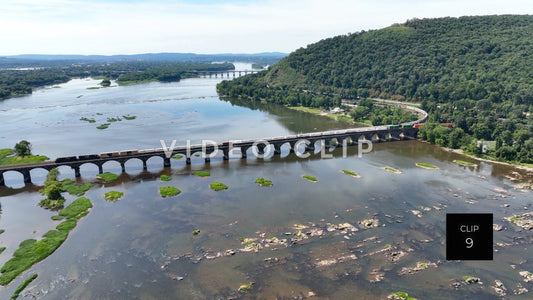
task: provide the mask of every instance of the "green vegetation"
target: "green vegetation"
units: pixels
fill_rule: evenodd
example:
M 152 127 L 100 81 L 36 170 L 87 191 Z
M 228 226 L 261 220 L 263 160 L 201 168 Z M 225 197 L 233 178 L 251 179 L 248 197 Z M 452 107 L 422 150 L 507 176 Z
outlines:
M 245 284 L 240 286 L 238 290 L 241 291 L 247 291 L 251 289 L 253 284 L 252 281 L 251 283 Z
M 122 121 L 122 119 L 118 117 L 114 118 L 114 117 L 110 118 L 107 118 L 107 122 L 111 123 L 114 122 Z
M 92 183 L 77 184 L 70 179 L 63 179 L 65 180 L 61 181 L 62 185 L 62 190 L 67 192 L 72 195 L 79 196 L 80 196 L 84 195 L 86 191 L 87 191 L 92 187 Z
M 164 174 L 160 176 L 160 180 L 163 181 L 169 181 L 173 178 L 171 176 L 165 175 Z
M 205 171 L 197 170 L 192 172 L 194 173 L 193 174 L 200 177 L 206 177 L 210 176 L 210 172 L 209 171 Z
M 476 277 L 466 275 L 462 277 L 464 281 L 467 281 L 471 279 L 473 279 Z
M 524 219 L 525 218 L 517 217 L 512 217 L 508 219 L 510 220 L 510 221 L 514 223 L 518 221 L 523 221 Z
M 218 191 L 228 189 L 228 188 L 229 187 L 224 184 L 220 182 L 214 182 L 210 184 L 210 188 L 215 191 Z
M 102 173 L 97 175 L 96 174 L 97 178 L 104 180 L 106 182 L 110 182 L 115 180 L 118 179 L 118 175 L 113 173 L 108 172 L 104 172 L 106 173 Z
M 81 121 L 85 121 L 91 123 L 95 123 L 96 121 L 95 119 L 91 119 L 84 117 L 80 118 Z
M 110 192 L 106 192 L 104 196 L 105 200 L 110 201 L 116 201 L 123 197 L 124 193 L 123 192 L 115 191 L 108 191 Z
M 257 178 L 255 181 L 255 183 L 261 186 L 266 186 L 266 187 L 270 186 L 274 186 L 273 185 L 272 181 L 264 178 Z
M 21 242 L 18 249 L 14 252 L 13 257 L 4 264 L 0 270 L 0 285 L 7 285 L 20 274 L 31 267 L 33 264 L 37 263 L 52 254 L 66 239 L 70 231 L 75 227 L 77 220 L 86 215 L 93 204 L 86 198 L 81 197 L 77 199 L 64 209 L 59 212 L 58 216 L 68 219 L 58 225 L 56 230 L 51 230 L 44 234 L 42 239 L 38 241 L 34 239 L 29 239 Z
M 343 100 L 355 102 L 359 99 L 358 107 L 351 112 L 355 120 L 370 120 L 372 124 L 395 124 L 400 111 L 384 113 L 380 111 L 376 113 L 365 98 L 378 98 L 421 102 L 420 107 L 430 113 L 426 126 L 420 127 L 419 137 L 432 143 L 451 148 L 461 148 L 470 154 L 508 162 L 533 164 L 533 82 L 525 79 L 533 78 L 533 57 L 529 51 L 533 26 L 533 15 L 502 15 L 497 16 L 473 16 L 456 18 L 414 19 L 379 30 L 365 31 L 326 39 L 297 50 L 267 70 L 220 83 L 216 88 L 221 95 L 251 101 L 262 101 L 294 106 L 322 108 L 340 106 Z M 493 141 L 495 146 L 484 151 L 480 141 Z M 439 123 L 453 123 L 454 127 L 439 126 Z M 385 107 L 377 110 L 393 109 Z
M 122 75 L 118 77 L 117 82 L 122 85 L 127 84 L 147 82 L 157 81 L 164 82 L 180 81 L 182 78 L 195 77 L 198 75 L 193 71 L 213 71 L 234 70 L 234 65 L 230 63 L 223 63 L 221 64 L 186 64 L 162 65 L 148 68 L 139 72 L 134 72 Z
M 197 230 L 193 230 L 192 234 L 194 235 L 198 235 L 200 232 L 200 230 L 196 229 Z
M 104 87 L 109 87 L 111 85 L 111 81 L 108 79 L 103 79 L 100 83 L 101 86 Z
M 404 292 L 397 292 L 390 294 L 388 298 L 390 299 L 407 300 L 416 300 L 416 298 L 409 297 L 408 293 Z
M 462 166 L 471 167 L 476 166 L 476 164 L 474 164 L 474 163 L 461 160 L 453 160 L 453 162 L 458 164 Z
M 137 116 L 133 116 L 126 115 L 122 116 L 125 120 L 135 120 Z
M 106 129 L 112 124 L 109 123 L 104 123 L 100 125 L 96 127 L 96 128 L 101 130 Z
M 7 248 L 5 247 L 0 247 L 0 254 Z
M 84 197 L 80 197 L 74 201 L 69 205 L 65 208 L 59 211 L 58 216 L 62 217 L 66 219 L 79 219 L 84 216 L 85 216 L 89 209 L 93 207 L 92 204 L 89 199 L 88 199 Z
M 34 280 L 38 277 L 38 274 L 35 273 L 28 278 L 18 286 L 14 293 L 11 297 L 11 299 L 15 299 L 18 298 L 19 294 Z
M 61 194 L 63 192 L 67 192 L 72 195 L 81 196 L 88 190 L 92 187 L 92 183 L 77 184 L 70 179 L 65 179 L 62 181 L 58 181 L 57 177 L 58 177 L 59 172 L 57 168 L 52 168 L 49 172 L 46 177 L 44 188 L 40 190 L 41 193 L 47 197 L 47 198 L 40 201 L 39 205 L 47 209 L 55 210 L 63 208 L 65 200 Z
M 162 197 L 169 197 L 178 195 L 182 192 L 177 188 L 172 186 L 164 186 L 159 188 L 159 192 Z
M 438 167 L 427 163 L 423 163 L 417 162 L 416 165 L 417 166 L 424 168 L 431 169 L 438 169 Z
M 384 170 L 398 174 L 401 174 L 401 171 L 398 170 L 390 167 L 384 167 Z
M 28 156 L 31 155 L 31 143 L 25 140 L 23 140 L 15 144 L 14 150 L 16 155 L 22 157 Z
M 14 149 L 4 148 L 6 149 L 0 149 L 0 165 L 11 165 L 18 164 L 33 163 L 45 161 L 49 159 L 49 158 L 45 156 L 31 155 L 31 143 L 25 140 L 23 140 L 15 145 Z
M 358 177 L 360 176 L 356 173 L 352 171 L 346 170 L 342 170 L 343 173 L 351 176 Z
M 99 87 L 88 87 L 85 89 L 90 90 L 96 90 L 101 88 Z
M 173 155 L 172 158 L 175 159 L 179 159 L 183 158 L 183 155 L 179 154 L 175 154 L 177 155 Z
M 305 179 L 306 179 L 312 182 L 318 182 L 318 179 L 312 176 L 306 175 L 301 176 Z
M 0 234 L 4 233 L 6 231 L 4 229 L 0 229 Z

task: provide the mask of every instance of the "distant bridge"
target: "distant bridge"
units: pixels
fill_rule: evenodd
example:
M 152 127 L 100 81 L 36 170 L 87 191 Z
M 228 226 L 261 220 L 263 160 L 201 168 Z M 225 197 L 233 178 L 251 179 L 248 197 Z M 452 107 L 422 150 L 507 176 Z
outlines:
M 428 116 L 425 111 L 411 106 L 404 107 L 419 113 L 420 119 L 400 125 L 391 125 L 356 128 L 299 134 L 250 140 L 234 140 L 217 145 L 218 150 L 222 152 L 224 160 L 229 160 L 231 151 L 239 148 L 241 158 L 246 159 L 248 150 L 252 148 L 259 154 L 264 154 L 267 146 L 273 147 L 273 155 L 280 155 L 282 146 L 288 145 L 291 152 L 295 152 L 299 142 L 308 141 L 305 146 L 307 151 L 314 151 L 316 142 L 320 141 L 324 147 L 330 145 L 339 146 L 359 144 L 360 140 L 378 142 L 397 141 L 416 138 L 418 128 L 413 128 L 414 124 L 426 122 Z M 142 162 L 144 171 L 147 169 L 147 161 L 153 157 L 162 157 L 164 167 L 171 167 L 171 158 L 167 156 L 163 148 L 151 149 L 117 152 L 113 152 L 111 156 L 103 155 L 89 155 L 74 157 L 73 161 L 51 161 L 14 165 L 0 166 L 0 186 L 5 185 L 4 172 L 15 171 L 23 175 L 24 183 L 31 183 L 31 171 L 35 169 L 43 169 L 49 171 L 54 168 L 65 166 L 71 167 L 74 171 L 77 178 L 81 176 L 80 167 L 85 164 L 92 164 L 97 166 L 100 174 L 104 172 L 103 165 L 109 161 L 114 161 L 120 164 L 123 172 L 125 172 L 125 162 L 136 158 Z M 195 145 L 175 147 L 172 151 L 172 155 L 180 154 L 185 157 L 186 164 L 191 164 L 191 157 L 198 153 L 205 154 L 204 158 L 206 163 L 210 162 L 210 156 L 215 150 L 215 145 Z
M 211 78 L 213 77 L 218 78 L 216 77 L 220 76 L 220 78 L 224 78 L 224 75 L 226 75 L 226 78 L 230 78 L 230 74 L 232 74 L 232 77 L 235 78 L 237 73 L 239 77 L 243 75 L 257 73 L 261 71 L 262 70 L 255 70 L 251 69 L 253 70 L 235 70 L 213 71 L 189 71 L 186 73 L 195 73 L 199 75 L 201 77 L 207 78 L 207 77 Z

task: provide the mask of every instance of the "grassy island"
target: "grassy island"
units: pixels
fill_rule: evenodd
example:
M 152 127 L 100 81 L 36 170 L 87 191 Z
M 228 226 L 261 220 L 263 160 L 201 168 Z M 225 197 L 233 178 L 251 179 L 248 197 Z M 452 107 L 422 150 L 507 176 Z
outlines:
M 214 182 L 210 184 L 210 188 L 215 191 L 225 190 L 228 189 L 228 186 L 220 182 Z
M 96 127 L 96 128 L 101 130 L 106 129 L 112 124 L 109 123 L 106 123 L 102 124 Z
M 91 119 L 84 117 L 80 118 L 81 121 L 85 121 L 89 123 L 95 123 L 96 121 L 95 119 Z
M 135 116 L 123 115 L 122 117 L 126 120 L 132 120 L 136 119 L 137 116 Z
M 160 176 L 160 181 L 169 181 L 173 178 L 171 176 L 165 175 L 164 174 Z
M 358 178 L 361 176 L 356 173 L 352 171 L 346 170 L 341 170 L 344 174 L 349 175 L 353 177 Z
M 113 202 L 118 200 L 123 197 L 124 193 L 123 192 L 113 191 L 108 191 L 110 192 L 106 192 L 104 196 L 105 200 Z
M 477 166 L 477 165 L 471 162 L 469 162 L 461 160 L 453 160 L 453 162 L 458 164 L 462 166 L 470 167 L 474 167 Z
M 40 162 L 48 160 L 49 158 L 45 156 L 39 155 L 28 155 L 22 156 L 16 155 L 15 151 L 12 149 L 6 148 L 4 149 L 0 149 L 0 165 L 10 165 L 30 163 Z
M 390 167 L 384 167 L 384 170 L 398 174 L 401 174 L 401 171 L 398 170 Z
M 164 186 L 159 188 L 159 192 L 162 197 L 170 197 L 175 196 L 180 194 L 181 192 L 178 188 L 171 186 Z
M 66 219 L 55 228 L 57 229 L 46 232 L 41 240 L 29 239 L 21 242 L 18 249 L 14 252 L 13 257 L 4 264 L 0 270 L 0 285 L 6 285 L 27 269 L 44 259 L 54 252 L 66 239 L 69 233 L 76 225 L 78 220 L 87 214 L 92 207 L 92 203 L 86 198 L 81 197 L 75 200 L 68 206 L 59 212 L 55 219 L 62 218 Z
M 172 158 L 175 159 L 179 159 L 183 158 L 183 155 L 179 154 L 175 154 L 177 155 L 173 155 Z
M 313 182 L 318 182 L 318 179 L 312 176 L 307 175 L 303 175 L 302 177 L 307 180 Z
M 210 172 L 206 171 L 202 171 L 198 170 L 197 171 L 193 171 L 193 174 L 200 177 L 206 177 L 210 176 Z
M 15 299 L 18 298 L 19 294 L 34 280 L 38 277 L 38 274 L 35 273 L 28 278 L 18 286 L 14 293 L 11 297 L 11 299 Z
M 274 186 L 273 185 L 272 181 L 264 178 L 257 178 L 255 181 L 255 183 L 261 186 L 266 186 L 266 187 L 270 186 Z
M 104 180 L 106 182 L 110 182 L 116 180 L 118 177 L 118 175 L 113 173 L 108 172 L 104 172 L 106 173 L 102 173 L 97 175 L 96 174 L 97 178 Z
M 409 297 L 408 293 L 404 292 L 396 292 L 391 294 L 386 298 L 390 299 L 407 300 L 416 300 L 416 298 Z
M 418 162 L 417 161 L 416 166 L 427 169 L 438 169 L 438 167 L 427 163 L 422 163 Z

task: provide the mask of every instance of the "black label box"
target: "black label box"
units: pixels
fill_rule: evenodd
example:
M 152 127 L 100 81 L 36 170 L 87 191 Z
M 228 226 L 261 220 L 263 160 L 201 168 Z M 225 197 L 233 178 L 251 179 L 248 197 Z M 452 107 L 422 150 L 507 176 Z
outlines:
M 446 215 L 446 260 L 493 260 L 493 214 L 487 213 L 450 213 Z

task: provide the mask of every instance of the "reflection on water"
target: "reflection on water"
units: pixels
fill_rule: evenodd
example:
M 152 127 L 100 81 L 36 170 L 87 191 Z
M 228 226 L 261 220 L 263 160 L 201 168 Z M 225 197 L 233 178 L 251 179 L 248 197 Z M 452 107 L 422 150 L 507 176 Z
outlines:
M 303 160 L 285 151 L 281 157 L 222 160 L 219 156 L 206 165 L 199 157 L 188 167 L 183 159 L 172 161 L 172 168 L 162 168 L 159 160 L 152 161 L 145 172 L 137 162 L 126 165 L 127 172 L 111 183 L 97 183 L 86 195 L 95 204 L 90 213 L 80 221 L 63 245 L 52 255 L 0 290 L 0 298 L 8 298 L 19 283 L 33 273 L 40 274 L 24 293 L 40 299 L 147 299 L 286 298 L 314 296 L 319 299 L 384 299 L 390 292 L 405 291 L 418 299 L 498 299 L 492 286 L 497 278 L 506 286 L 508 295 L 512 295 L 518 284 L 533 291 L 533 284 L 524 282 L 518 271 L 533 271 L 532 234 L 509 223 L 504 217 L 531 210 L 532 193 L 513 189 L 513 183 L 503 177 L 515 171 L 507 167 L 481 163 L 478 168 L 467 168 L 451 163 L 458 155 L 424 143 L 406 141 L 374 145 L 374 151 L 358 159 L 355 147 L 348 147 L 348 157 L 342 157 L 342 149 L 333 150 L 333 159 L 321 159 L 318 154 Z M 225 127 L 217 139 L 274 135 L 343 125 L 275 106 L 253 106 L 252 110 L 212 98 L 186 103 L 182 100 L 144 104 L 154 111 L 143 115 L 143 109 L 124 104 L 112 109 L 115 114 L 123 110 L 144 117 L 130 129 L 125 125 L 109 132 L 110 136 L 132 132 L 145 141 L 150 141 L 150 114 L 156 111 L 173 114 L 176 123 L 186 114 L 197 111 L 200 124 L 196 127 L 179 126 L 164 130 L 170 135 L 175 129 L 179 137 L 202 138 L 202 130 L 235 121 L 238 125 Z M 0 258 L 2 264 L 9 259 L 22 239 L 39 237 L 58 223 L 49 219 L 52 214 L 36 205 L 41 198 L 37 186 L 31 185 L 20 189 L 0 187 L 2 210 L 0 228 L 7 230 L 0 237 L 0 245 L 7 248 Z M 503 226 L 503 230 L 494 232 L 495 252 L 493 261 L 471 261 L 453 262 L 445 260 L 445 215 L 450 212 L 493 212 L 495 223 Z M 69 138 L 77 141 L 79 148 L 59 150 L 56 139 L 49 146 L 58 154 L 81 149 L 98 150 L 95 140 L 108 141 L 104 134 L 76 119 L 80 114 L 72 112 L 73 117 L 67 123 L 80 128 L 79 136 L 71 132 Z M 162 198 L 157 189 L 165 184 L 177 187 L 183 192 L 176 197 Z M 180 95 L 178 84 L 154 87 L 152 99 L 165 96 L 159 88 L 168 88 L 167 93 Z M 465 275 L 480 277 L 484 284 L 451 286 Z M 124 197 L 116 202 L 105 202 L 104 193 L 112 190 L 124 192 Z M 216 192 L 209 189 L 209 183 L 219 181 L 229 186 L 228 190 Z M 97 170 L 86 167 L 80 181 L 93 181 Z M 274 187 L 260 187 L 253 181 L 260 177 L 273 180 Z M 404 268 L 413 268 L 420 262 L 427 264 L 429 268 L 402 275 Z M 439 170 L 428 170 L 415 167 L 416 161 L 437 165 Z M 193 175 L 192 170 L 210 170 L 211 176 L 204 178 Z M 209 94 L 214 85 L 212 81 L 194 93 Z M 331 228 L 346 222 L 356 227 L 356 231 Z M 128 139 L 118 138 L 115 144 L 122 148 L 132 147 Z M 378 220 L 378 227 L 365 229 L 364 220 Z M 106 171 L 119 172 L 121 167 L 113 164 L 104 166 Z M 402 175 L 384 171 L 385 165 L 401 170 Z M 354 171 L 362 177 L 356 178 L 343 174 L 342 169 Z M 71 170 L 62 170 L 61 178 L 75 178 Z M 173 176 L 170 182 L 161 182 L 158 177 L 163 174 Z M 315 183 L 304 180 L 301 175 L 315 176 L 319 181 Z M 112 110 L 107 106 L 90 108 L 94 112 Z M 240 238 L 253 240 L 252 252 Z M 64 125 L 53 125 L 54 130 L 70 132 Z M 249 291 L 238 291 L 239 286 L 253 283 Z M 530 292 L 516 298 L 530 299 Z M 141 86 L 123 88 L 141 91 Z M 190 85 L 204 85 L 192 79 Z M 67 204 L 76 198 L 67 195 Z M 186 94 L 197 88 L 189 86 Z M 518 171 L 526 178 L 528 172 Z

